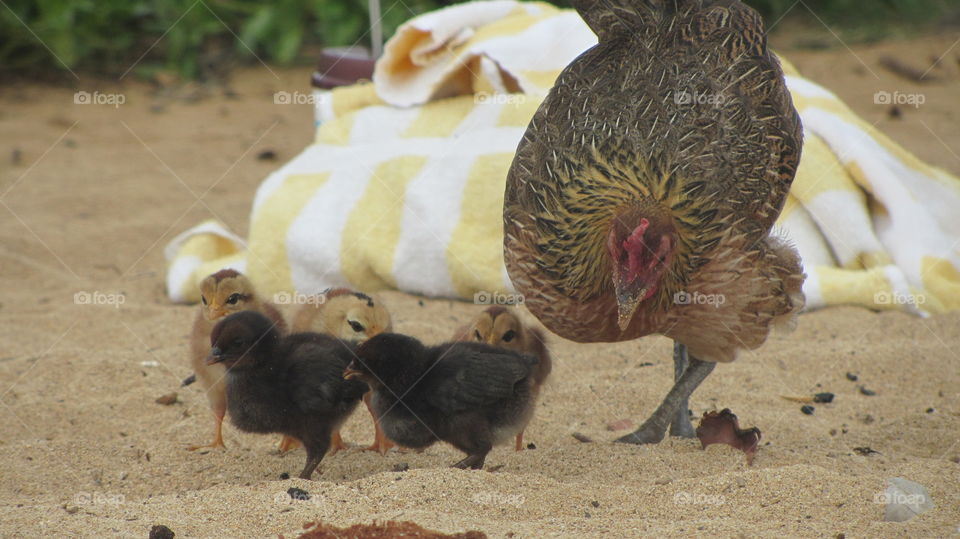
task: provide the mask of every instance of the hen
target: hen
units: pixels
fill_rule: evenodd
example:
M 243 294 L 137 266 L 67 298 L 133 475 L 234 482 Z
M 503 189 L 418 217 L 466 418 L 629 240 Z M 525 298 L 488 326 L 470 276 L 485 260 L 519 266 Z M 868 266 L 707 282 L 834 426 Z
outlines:
M 776 57 L 768 50 L 760 15 L 737 0 L 573 0 L 575 8 L 599 38 L 599 43 L 575 59 L 563 72 L 527 128 L 508 175 L 504 207 L 504 254 L 509 276 L 531 312 L 556 334 L 578 342 L 626 341 L 654 333 L 674 339 L 675 385 L 647 421 L 619 442 L 659 443 L 669 426 L 673 435 L 694 436 L 687 412 L 687 398 L 719 362 L 734 361 L 739 351 L 759 348 L 774 325 L 790 326 L 804 303 L 802 267 L 796 249 L 771 233 L 795 175 L 802 144 L 801 126 Z

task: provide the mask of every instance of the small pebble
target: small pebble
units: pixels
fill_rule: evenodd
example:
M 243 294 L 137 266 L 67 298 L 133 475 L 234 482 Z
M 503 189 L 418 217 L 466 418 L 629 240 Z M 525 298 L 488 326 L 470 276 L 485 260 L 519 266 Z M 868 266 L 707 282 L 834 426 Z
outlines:
M 409 466 L 408 464 L 404 462 L 405 463 L 399 463 L 393 466 L 392 471 L 395 472 L 405 472 L 409 470 Z
M 876 395 L 876 392 L 872 390 L 868 389 L 863 385 L 859 385 L 858 388 L 860 393 L 866 396 L 872 396 Z
M 591 505 L 595 508 L 599 508 L 600 504 L 598 501 L 594 500 L 595 501 L 591 501 Z
M 856 447 L 852 449 L 858 454 L 862 456 L 868 456 L 874 454 L 879 454 L 879 452 L 874 450 L 869 447 Z
M 22 153 L 20 149 L 14 148 L 11 154 L 11 164 L 15 166 L 20 165 L 22 161 Z
M 814 395 L 813 401 L 816 403 L 831 403 L 834 399 L 834 394 L 829 392 L 822 392 Z
M 70 514 L 74 514 L 78 512 L 80 508 L 74 505 L 68 505 L 64 504 L 63 507 L 69 515 Z
M 931 414 L 935 412 L 935 409 L 931 407 L 929 408 L 927 408 L 926 411 L 927 414 Z
M 575 439 L 583 443 L 590 443 L 594 441 L 589 437 L 583 434 L 578 432 L 575 432 L 571 434 Z
M 851 381 L 856 381 L 858 380 L 858 376 L 855 374 L 848 372 L 846 374 L 846 378 Z
M 279 475 L 279 479 L 282 480 L 286 480 L 290 479 L 290 477 L 289 473 L 285 472 L 284 472 Z
M 292 487 L 287 490 L 287 494 L 294 500 L 299 500 L 301 501 L 310 500 L 310 494 L 306 491 L 302 489 L 296 487 Z
M 804 414 L 808 415 L 812 415 L 816 408 L 810 405 L 805 405 L 801 407 L 801 412 Z
M 167 405 L 171 405 L 177 402 L 178 396 L 177 392 L 173 392 L 168 394 L 163 395 L 155 400 L 156 404 Z
M 277 153 L 273 150 L 267 149 L 258 153 L 256 159 L 262 161 L 273 161 L 277 159 Z
M 655 484 L 658 485 L 664 485 L 669 484 L 672 480 L 671 478 L 667 477 L 662 477 L 664 478 L 659 478 L 655 480 Z
M 149 539 L 172 539 L 175 537 L 175 533 L 171 529 L 164 525 L 154 525 L 151 529 L 149 533 Z
M 529 450 L 535 450 L 537 447 L 534 443 L 530 442 L 532 443 L 528 443 L 526 447 Z

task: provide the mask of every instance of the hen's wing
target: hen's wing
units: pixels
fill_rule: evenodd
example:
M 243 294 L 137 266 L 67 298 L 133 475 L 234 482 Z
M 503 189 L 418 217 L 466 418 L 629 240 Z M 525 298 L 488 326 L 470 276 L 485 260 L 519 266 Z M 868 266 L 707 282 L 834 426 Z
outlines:
M 440 409 L 458 411 L 487 405 L 514 396 L 516 383 L 531 376 L 538 360 L 531 356 L 519 354 L 489 346 L 473 343 L 462 343 L 453 346 L 443 354 L 431 372 L 427 383 L 424 387 L 427 401 Z

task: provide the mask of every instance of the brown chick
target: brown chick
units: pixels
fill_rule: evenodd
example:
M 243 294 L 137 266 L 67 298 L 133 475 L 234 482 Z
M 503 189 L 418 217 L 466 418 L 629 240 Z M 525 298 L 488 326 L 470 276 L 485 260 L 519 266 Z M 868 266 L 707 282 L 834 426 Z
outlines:
M 207 364 L 206 359 L 211 349 L 210 338 L 213 328 L 220 319 L 233 313 L 248 310 L 261 313 L 274 323 L 278 332 L 282 334 L 286 332 L 286 325 L 280 312 L 271 304 L 258 298 L 250 281 L 243 275 L 233 269 L 224 269 L 208 276 L 201 283 L 201 306 L 193 325 L 190 344 L 192 365 L 196 376 L 205 392 L 214 415 L 215 424 L 214 439 L 208 444 L 189 446 L 189 450 L 224 447 L 222 435 L 222 423 L 227 409 L 225 367 L 221 364 Z
M 520 320 L 515 311 L 499 305 L 494 305 L 486 309 L 476 317 L 472 323 L 458 330 L 453 339 L 460 341 L 477 341 L 538 357 L 539 361 L 532 380 L 532 388 L 534 399 L 539 395 L 540 389 L 552 370 L 552 362 L 542 333 L 539 329 L 527 326 Z M 515 448 L 518 452 L 523 449 L 523 429 L 516 435 Z
M 687 413 L 689 396 L 719 362 L 733 361 L 740 351 L 759 348 L 774 326 L 790 327 L 804 304 L 802 267 L 797 251 L 770 231 L 786 199 L 799 162 L 803 132 L 776 56 L 768 49 L 761 16 L 738 0 L 678 0 L 670 2 L 642 2 L 635 0 L 573 0 L 574 6 L 600 40 L 564 69 L 527 128 L 508 174 L 504 205 L 504 257 L 509 276 L 531 312 L 553 333 L 578 342 L 617 342 L 659 333 L 674 340 L 675 385 L 640 429 L 618 441 L 656 444 L 667 432 L 689 438 L 695 435 Z
M 293 318 L 292 329 L 293 333 L 306 332 L 315 332 L 330 335 L 342 340 L 362 342 L 380 333 L 392 331 L 392 324 L 390 314 L 381 302 L 363 293 L 344 288 L 335 288 L 313 297 L 316 301 L 309 302 L 298 309 Z M 368 391 L 362 399 L 373 417 L 375 432 L 375 441 L 364 450 L 377 451 L 384 455 L 394 444 L 387 439 L 371 407 L 371 395 Z M 300 443 L 296 440 L 285 436 L 280 446 L 280 451 L 284 452 L 296 448 Z M 331 446 L 331 454 L 347 447 L 338 430 Z

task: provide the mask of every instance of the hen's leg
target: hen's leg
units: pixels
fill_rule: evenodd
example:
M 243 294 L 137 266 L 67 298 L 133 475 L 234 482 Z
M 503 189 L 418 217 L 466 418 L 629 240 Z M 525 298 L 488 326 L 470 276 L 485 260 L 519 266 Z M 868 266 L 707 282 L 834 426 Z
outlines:
M 688 398 L 681 402 L 671 423 L 669 431 L 670 435 L 687 438 L 695 438 L 695 431 L 689 417 L 689 403 Z M 675 341 L 674 345 L 675 383 L 679 380 L 689 364 L 687 349 L 685 345 Z
M 616 440 L 617 442 L 638 444 L 645 443 L 659 443 L 664 437 L 669 425 L 676 415 L 679 407 L 686 402 L 692 393 L 713 370 L 715 363 L 702 361 L 690 356 L 688 366 L 669 392 L 663 401 L 649 418 L 634 432 Z

